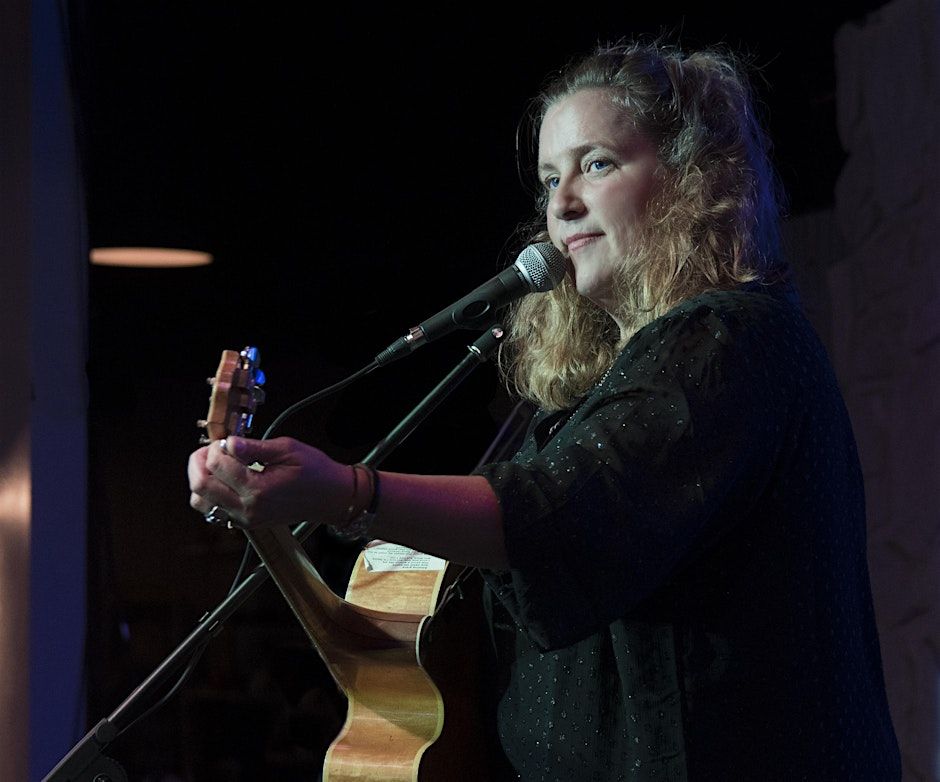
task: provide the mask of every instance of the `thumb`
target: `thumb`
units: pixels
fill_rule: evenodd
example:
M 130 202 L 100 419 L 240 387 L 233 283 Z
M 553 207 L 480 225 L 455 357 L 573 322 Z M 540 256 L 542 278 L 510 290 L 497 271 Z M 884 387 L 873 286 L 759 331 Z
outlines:
M 237 436 L 229 436 L 220 442 L 221 450 L 244 464 L 249 465 L 257 461 L 264 463 L 265 442 Z

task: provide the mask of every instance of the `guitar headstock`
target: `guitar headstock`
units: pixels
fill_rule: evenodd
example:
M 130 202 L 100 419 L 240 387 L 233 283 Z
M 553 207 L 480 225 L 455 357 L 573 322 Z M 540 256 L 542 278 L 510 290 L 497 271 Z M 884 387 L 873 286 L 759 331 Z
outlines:
M 207 444 L 230 435 L 247 436 L 250 432 L 256 407 L 264 401 L 265 394 L 262 386 L 265 381 L 264 373 L 260 369 L 260 353 L 256 347 L 247 347 L 239 352 L 228 350 L 223 351 L 215 376 L 206 380 L 212 387 L 207 418 L 196 423 L 207 432 L 200 437 L 200 443 Z

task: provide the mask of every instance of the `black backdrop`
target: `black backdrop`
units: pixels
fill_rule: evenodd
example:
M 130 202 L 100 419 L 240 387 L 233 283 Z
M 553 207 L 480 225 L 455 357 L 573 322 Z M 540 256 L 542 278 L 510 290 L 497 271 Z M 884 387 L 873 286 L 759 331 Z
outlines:
M 775 156 L 796 213 L 828 206 L 843 154 L 835 133 L 832 37 L 837 25 L 864 12 L 860 2 L 850 11 L 788 4 L 745 11 L 683 12 L 674 8 L 623 14 L 614 4 L 593 4 L 593 11 L 556 21 L 541 9 L 428 11 L 266 7 L 254 4 L 85 2 L 73 15 L 91 246 L 153 244 L 207 249 L 218 259 L 210 268 L 168 272 L 92 269 L 90 359 L 93 395 L 107 412 L 129 403 L 138 389 L 125 372 L 133 367 L 147 392 L 172 370 L 181 384 L 210 372 L 220 347 L 260 346 L 270 379 L 269 411 L 274 411 L 362 365 L 394 338 L 512 261 L 512 231 L 530 213 L 530 199 L 513 162 L 516 125 L 539 81 L 564 58 L 622 34 L 668 34 L 685 45 L 726 44 L 747 55 L 760 70 L 756 83 L 776 145 Z M 366 446 L 460 356 L 468 336 L 458 334 L 342 395 L 325 435 L 342 450 Z M 444 469 L 464 436 L 472 453 L 487 435 L 459 402 L 460 416 L 443 415 L 436 425 L 443 447 L 422 439 L 397 458 L 421 464 L 430 450 Z

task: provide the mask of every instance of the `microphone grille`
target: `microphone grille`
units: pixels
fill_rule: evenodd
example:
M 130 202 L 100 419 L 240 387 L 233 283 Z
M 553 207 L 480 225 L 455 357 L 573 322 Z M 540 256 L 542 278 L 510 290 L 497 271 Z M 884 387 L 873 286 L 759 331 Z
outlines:
M 550 242 L 543 242 L 529 245 L 518 255 L 515 264 L 525 277 L 533 292 L 545 292 L 550 290 L 560 283 L 564 276 L 566 269 L 566 261 L 561 252 Z

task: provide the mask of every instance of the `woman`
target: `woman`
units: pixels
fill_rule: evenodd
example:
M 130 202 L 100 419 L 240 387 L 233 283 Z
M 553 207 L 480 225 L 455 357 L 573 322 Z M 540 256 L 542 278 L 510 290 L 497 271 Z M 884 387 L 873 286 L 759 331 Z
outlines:
M 261 442 L 233 438 L 192 454 L 189 469 L 193 507 L 205 514 L 218 505 L 246 527 L 314 519 L 484 569 L 499 677 L 497 725 L 507 758 L 520 780 L 899 780 L 898 751 L 887 708 L 866 563 L 863 486 L 850 424 L 826 353 L 798 306 L 778 242 L 779 205 L 765 141 L 746 82 L 731 58 L 707 51 L 686 55 L 663 45 L 624 44 L 601 49 L 564 69 L 535 103 L 541 216 L 527 239 L 550 239 L 569 261 L 567 278 L 551 292 L 527 296 L 514 310 L 502 364 L 517 391 L 540 407 L 514 459 L 486 466 L 470 476 L 404 475 L 338 464 L 317 449 L 287 438 Z M 260 474 L 245 467 L 256 459 L 266 466 Z

